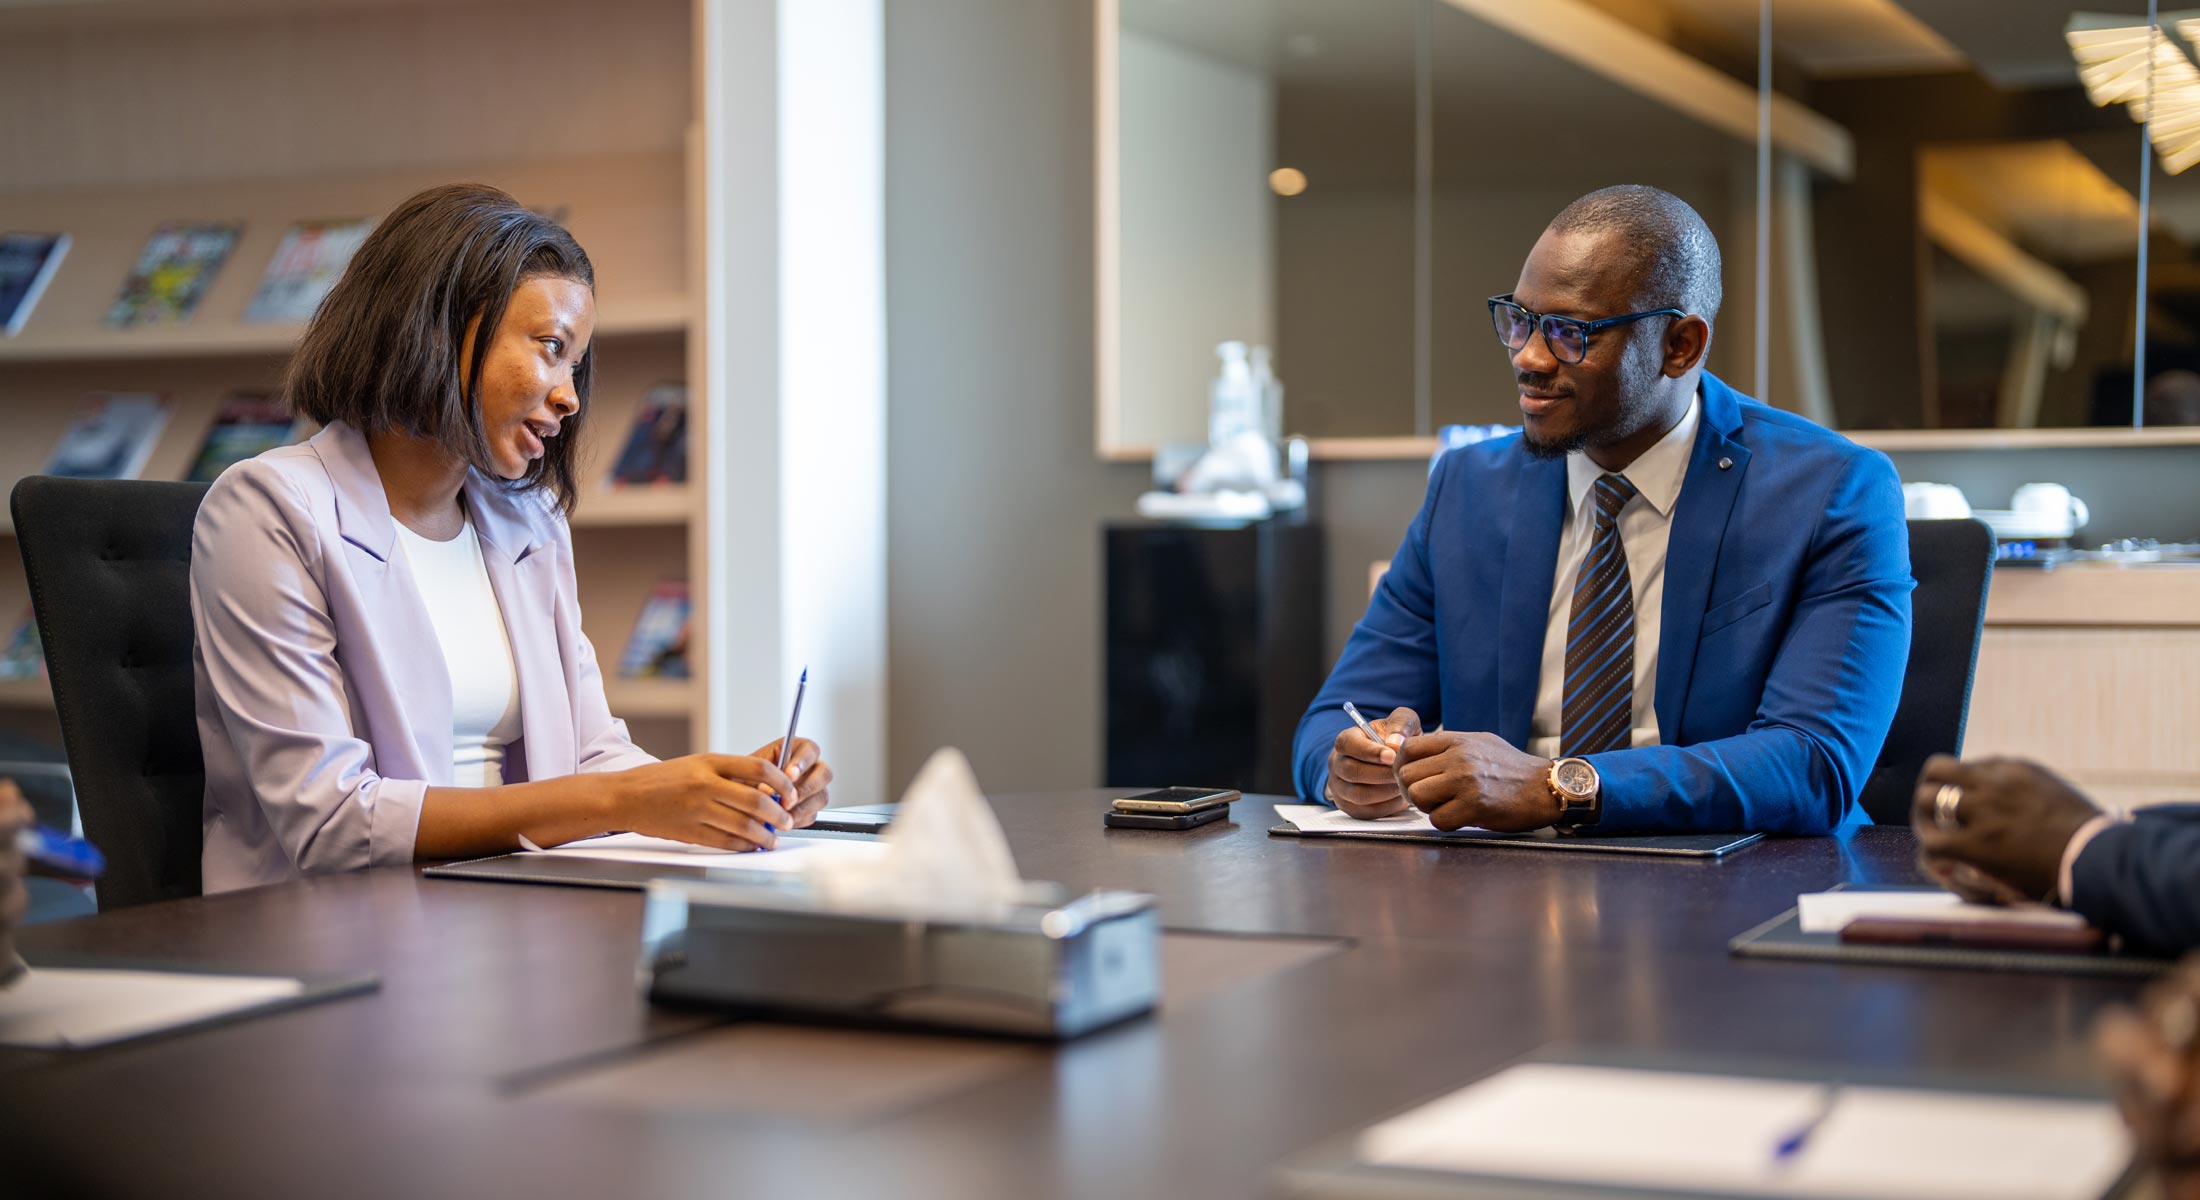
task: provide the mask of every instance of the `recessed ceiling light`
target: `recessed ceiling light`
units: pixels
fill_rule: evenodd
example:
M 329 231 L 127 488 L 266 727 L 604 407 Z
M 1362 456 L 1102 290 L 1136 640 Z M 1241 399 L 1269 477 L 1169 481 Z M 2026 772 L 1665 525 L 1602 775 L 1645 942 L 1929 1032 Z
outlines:
M 1271 172 L 1268 177 L 1269 186 L 1278 196 L 1289 197 L 1296 196 L 1304 192 L 1308 185 L 1307 178 L 1303 172 L 1295 168 L 1283 167 Z

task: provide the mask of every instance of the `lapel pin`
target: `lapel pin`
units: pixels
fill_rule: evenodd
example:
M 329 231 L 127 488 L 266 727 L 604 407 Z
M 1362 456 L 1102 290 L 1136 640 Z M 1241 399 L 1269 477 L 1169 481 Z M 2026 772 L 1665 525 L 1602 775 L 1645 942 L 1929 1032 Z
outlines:
M 1731 469 L 1733 465 L 1733 460 L 1728 457 L 1722 457 L 1717 464 L 1718 468 L 1723 471 Z

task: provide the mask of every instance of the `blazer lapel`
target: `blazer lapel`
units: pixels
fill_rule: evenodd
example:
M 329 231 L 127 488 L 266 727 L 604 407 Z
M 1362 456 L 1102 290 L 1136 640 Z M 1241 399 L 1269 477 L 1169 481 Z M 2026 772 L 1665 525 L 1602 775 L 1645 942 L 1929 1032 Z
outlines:
M 1657 679 L 1654 703 L 1661 740 L 1677 744 L 1684 735 L 1681 720 L 1691 680 L 1696 647 L 1731 511 L 1752 453 L 1734 438 L 1741 430 L 1739 403 L 1733 390 L 1707 372 L 1703 377 L 1702 422 L 1673 517 L 1664 574 L 1664 593 L 1660 619 Z
M 349 572 L 375 634 L 372 650 L 345 655 L 346 672 L 382 671 L 391 695 L 402 698 L 404 723 L 422 777 L 432 784 L 448 785 L 453 764 L 451 681 L 435 629 L 405 558 L 395 551 L 395 520 L 364 437 L 346 423 L 332 423 L 308 440 L 333 482 L 339 537 L 355 551 Z M 378 751 L 377 770 L 398 775 L 411 774 L 411 768 Z
M 556 581 L 547 537 L 523 515 L 521 506 L 532 502 L 470 475 L 465 492 L 482 541 L 484 562 L 506 631 L 521 701 L 523 749 L 530 781 L 572 774 L 576 759 L 562 659 L 555 636 Z
M 1518 473 L 1498 613 L 1499 664 L 1497 733 L 1514 747 L 1525 747 L 1530 735 L 1559 548 L 1559 540 L 1567 503 L 1567 473 L 1564 459 L 1535 459 L 1522 452 L 1524 460 Z

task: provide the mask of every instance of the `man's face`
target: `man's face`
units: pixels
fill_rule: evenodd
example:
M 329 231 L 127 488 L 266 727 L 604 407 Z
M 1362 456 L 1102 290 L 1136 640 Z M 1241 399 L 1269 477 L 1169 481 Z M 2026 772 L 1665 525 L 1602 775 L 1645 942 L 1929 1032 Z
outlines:
M 1555 457 L 1580 449 L 1610 445 L 1641 431 L 1656 416 L 1654 389 L 1662 374 L 1662 336 L 1670 322 L 1654 318 L 1591 334 L 1583 361 L 1571 364 L 1557 360 L 1539 330 L 1510 359 L 1516 374 L 1527 447 L 1540 456 Z M 1634 260 L 1616 232 L 1545 232 L 1533 247 L 1514 291 L 1515 302 L 1532 312 L 1592 321 L 1635 311 Z

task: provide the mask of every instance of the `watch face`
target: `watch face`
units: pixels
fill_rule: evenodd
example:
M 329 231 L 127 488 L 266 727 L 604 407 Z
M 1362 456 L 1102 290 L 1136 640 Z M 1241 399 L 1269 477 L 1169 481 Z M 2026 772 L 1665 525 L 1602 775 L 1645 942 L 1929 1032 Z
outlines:
M 1585 799 L 1594 793 L 1597 782 L 1597 775 L 1593 767 L 1584 761 L 1570 758 L 1557 764 L 1554 774 L 1554 780 L 1559 790 L 1571 797 Z

